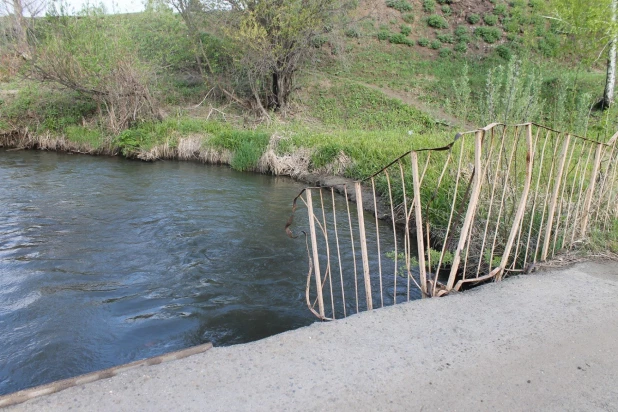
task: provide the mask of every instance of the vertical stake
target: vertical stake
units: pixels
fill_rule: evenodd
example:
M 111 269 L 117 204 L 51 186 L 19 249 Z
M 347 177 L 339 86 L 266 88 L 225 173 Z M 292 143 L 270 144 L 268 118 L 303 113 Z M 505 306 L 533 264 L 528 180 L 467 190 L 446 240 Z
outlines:
M 544 242 L 541 257 L 541 261 L 546 261 L 551 237 L 551 235 L 557 200 L 560 189 L 567 153 L 570 141 L 570 134 L 567 134 L 562 147 L 558 169 L 554 185 L 553 194 L 551 200 L 547 224 L 546 226 Z
M 366 296 L 367 310 L 371 310 L 373 309 L 369 267 L 365 228 L 364 215 L 364 210 L 362 200 L 362 192 L 361 183 L 357 181 L 355 184 L 357 208 L 359 225 L 360 239 L 362 259 L 364 277 L 364 281 Z
M 411 158 L 413 177 L 414 203 L 415 210 L 416 232 L 419 268 L 420 284 L 423 298 L 424 297 L 428 296 L 427 285 L 425 261 L 425 247 L 424 243 L 420 191 L 420 183 L 418 165 L 418 154 L 414 150 L 411 154 Z M 435 283 L 438 279 L 438 273 L 435 276 Z
M 590 182 L 589 185 L 585 200 L 584 209 L 581 226 L 581 236 L 584 237 L 586 233 L 589 219 L 590 209 L 598 175 L 601 161 L 602 149 L 602 144 L 598 142 L 595 156 L 595 160 Z
M 319 314 L 324 320 L 325 316 L 321 276 L 319 262 L 319 258 L 314 218 L 315 219 L 313 208 L 312 193 L 312 189 L 307 189 L 306 193 L 309 218 L 309 222 L 311 242 L 312 247 L 314 264 L 316 284 L 318 303 Z

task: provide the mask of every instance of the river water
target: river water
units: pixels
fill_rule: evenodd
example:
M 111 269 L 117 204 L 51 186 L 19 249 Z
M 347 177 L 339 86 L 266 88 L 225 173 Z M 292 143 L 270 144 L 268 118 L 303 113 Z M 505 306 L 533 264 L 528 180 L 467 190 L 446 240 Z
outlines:
M 110 157 L 95 157 L 32 151 L 0 152 L 0 395 L 207 342 L 218 346 L 249 342 L 309 324 L 316 320 L 305 305 L 305 289 L 308 266 L 305 239 L 289 240 L 283 227 L 291 211 L 291 202 L 304 185 L 291 179 L 237 172 L 228 168 L 187 162 L 142 162 Z M 297 213 L 298 228 L 307 227 L 306 213 Z M 393 236 L 387 229 L 381 228 L 384 240 Z M 345 210 L 345 201 L 340 197 L 338 210 Z M 354 313 L 353 304 L 348 301 L 348 313 Z M 386 299 L 392 299 L 393 287 Z

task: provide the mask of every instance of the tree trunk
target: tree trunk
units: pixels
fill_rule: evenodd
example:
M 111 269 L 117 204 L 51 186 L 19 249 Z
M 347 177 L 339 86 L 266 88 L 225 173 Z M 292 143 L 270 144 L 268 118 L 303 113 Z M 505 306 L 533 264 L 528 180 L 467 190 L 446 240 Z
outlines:
M 603 97 L 602 103 L 601 105 L 603 109 L 609 108 L 614 102 L 614 94 L 616 75 L 616 59 L 618 38 L 614 33 L 610 44 L 607 68 L 606 84 Z M 612 26 L 614 26 L 616 22 L 617 6 L 618 0 L 612 0 L 611 7 L 611 16 Z
M 17 38 L 16 51 L 17 49 L 18 54 L 26 58 L 29 56 L 28 50 L 29 52 L 27 37 L 27 24 L 23 14 L 23 6 L 21 0 L 13 0 L 13 11 L 15 19 L 15 27 Z

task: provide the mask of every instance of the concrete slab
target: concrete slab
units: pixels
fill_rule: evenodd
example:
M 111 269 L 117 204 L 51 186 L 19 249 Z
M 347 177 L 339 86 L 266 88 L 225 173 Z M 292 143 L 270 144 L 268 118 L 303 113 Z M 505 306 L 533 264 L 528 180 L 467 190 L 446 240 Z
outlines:
M 618 411 L 618 264 L 586 263 L 563 270 L 516 277 L 448 297 L 413 302 L 362 314 L 330 323 L 321 323 L 249 344 L 214 349 L 180 360 L 129 370 L 111 378 L 72 388 L 10 407 L 9 411 L 60 411 L 73 410 L 96 411 L 195 411 L 199 410 L 220 411 L 326 410 L 359 411 L 392 410 L 441 411 L 531 411 Z

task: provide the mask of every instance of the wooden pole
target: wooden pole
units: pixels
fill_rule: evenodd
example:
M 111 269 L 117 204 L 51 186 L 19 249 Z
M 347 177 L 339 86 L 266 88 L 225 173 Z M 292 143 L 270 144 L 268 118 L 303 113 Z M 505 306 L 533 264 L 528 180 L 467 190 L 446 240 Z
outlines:
M 560 161 L 557 174 L 556 174 L 552 197 L 549 210 L 549 214 L 546 228 L 544 242 L 541 257 L 541 261 L 545 261 L 547 259 L 547 255 L 549 248 L 553 223 L 556 207 L 557 200 L 560 189 L 564 167 L 566 161 L 567 153 L 570 141 L 570 135 L 567 134 L 563 144 L 560 157 Z
M 368 252 L 366 240 L 365 224 L 364 219 L 364 211 L 362 199 L 362 188 L 360 182 L 355 182 L 356 197 L 359 227 L 361 250 L 366 298 L 367 310 L 371 310 L 373 309 L 369 267 Z
M 581 226 L 581 237 L 584 237 L 587 231 L 588 224 L 591 204 L 596 185 L 597 180 L 601 161 L 602 149 L 603 145 L 598 142 L 595 156 L 595 160 L 591 177 L 588 189 L 585 200 L 584 209 Z
M 418 166 L 418 154 L 414 150 L 411 154 L 411 158 L 413 177 L 414 203 L 415 211 L 415 220 L 417 233 L 416 233 L 418 253 L 420 284 L 423 298 L 424 297 L 428 296 L 427 291 L 427 285 L 425 261 L 425 249 L 423 235 L 423 230 L 420 191 L 420 182 Z M 435 280 L 437 282 L 438 275 L 436 273 Z
M 313 207 L 312 194 L 312 189 L 307 189 L 306 193 L 309 218 L 310 235 L 313 255 L 314 264 L 318 304 L 318 312 L 323 320 L 325 317 L 324 306 L 321 277 L 319 262 L 319 258 L 315 224 L 314 220 L 315 218 Z
M 466 215 L 453 261 L 447 284 L 447 291 L 450 291 L 454 287 L 457 272 L 461 259 L 461 253 L 466 245 L 466 241 L 473 221 L 481 190 L 481 160 L 482 142 L 484 134 L 484 130 L 481 129 L 476 132 L 475 139 L 475 153 L 474 168 L 473 187 Z

